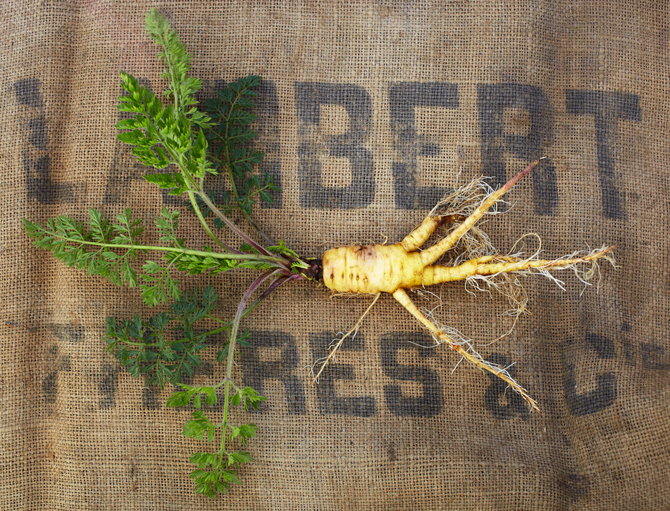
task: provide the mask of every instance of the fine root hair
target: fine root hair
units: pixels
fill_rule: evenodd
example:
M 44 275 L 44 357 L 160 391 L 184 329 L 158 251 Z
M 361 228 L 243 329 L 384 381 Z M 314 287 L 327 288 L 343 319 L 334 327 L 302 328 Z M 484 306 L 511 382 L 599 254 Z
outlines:
M 337 337 L 332 340 L 328 348 L 330 353 L 325 357 L 316 360 L 310 368 L 310 373 L 313 377 L 313 382 L 316 383 L 321 374 L 330 361 L 335 359 L 337 352 L 345 340 L 350 337 L 353 339 L 356 335 L 366 316 L 375 304 L 381 295 L 381 293 L 377 293 L 374 297 L 374 299 L 370 305 L 362 315 L 352 329 L 345 334 L 340 332 Z M 320 364 L 320 369 L 316 375 L 314 375 L 314 369 Z
M 429 216 L 434 217 L 454 215 L 458 216 L 469 217 L 494 191 L 488 182 L 488 178 L 481 176 L 473 178 L 469 183 L 457 188 L 440 200 L 429 214 Z M 495 205 L 486 214 L 495 214 Z

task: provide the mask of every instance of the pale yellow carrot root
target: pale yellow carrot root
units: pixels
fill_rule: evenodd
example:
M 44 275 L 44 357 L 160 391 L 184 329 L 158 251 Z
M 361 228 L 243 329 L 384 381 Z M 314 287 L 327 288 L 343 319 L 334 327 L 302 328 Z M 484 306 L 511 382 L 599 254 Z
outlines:
M 536 160 L 495 192 L 482 179 L 476 180 L 456 191 L 438 204 L 417 228 L 398 244 L 342 247 L 327 251 L 322 258 L 323 282 L 329 288 L 340 293 L 376 294 L 375 300 L 352 329 L 339 340 L 324 361 L 315 379 L 316 380 L 346 338 L 355 333 L 381 293 L 388 292 L 428 329 L 436 340 L 447 345 L 478 368 L 498 376 L 523 397 L 532 409 L 539 411 L 537 404 L 506 370 L 484 360 L 468 341 L 456 341 L 442 328 L 427 318 L 410 299 L 406 290 L 452 281 L 462 280 L 471 283 L 480 279 L 506 296 L 515 309 L 517 316 L 524 311 L 527 299 L 522 287 L 504 275 L 516 273 L 542 273 L 561 284 L 549 274 L 549 270 L 572 268 L 577 272 L 577 265 L 592 263 L 592 270 L 577 276 L 585 282 L 597 268 L 596 259 L 605 258 L 615 265 L 610 253 L 613 247 L 598 249 L 580 257 L 575 255 L 551 260 L 535 259 L 540 251 L 530 258 L 496 255 L 486 234 L 475 227 L 475 223 L 491 210 L 511 187 L 538 164 L 540 160 Z M 433 265 L 437 260 L 463 239 L 471 259 L 454 266 Z M 461 224 L 434 245 L 422 252 L 418 251 L 441 224 L 462 219 Z

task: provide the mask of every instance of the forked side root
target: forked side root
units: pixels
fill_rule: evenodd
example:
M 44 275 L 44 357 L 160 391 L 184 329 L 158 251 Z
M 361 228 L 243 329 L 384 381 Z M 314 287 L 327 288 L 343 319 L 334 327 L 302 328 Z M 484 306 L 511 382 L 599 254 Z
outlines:
M 525 389 L 518 384 L 505 369 L 484 360 L 474 349 L 470 343 L 464 342 L 457 342 L 450 338 L 443 329 L 439 328 L 422 314 L 403 289 L 398 289 L 393 295 L 396 300 L 402 305 L 422 324 L 431 332 L 436 340 L 447 345 L 463 357 L 481 370 L 489 372 L 500 378 L 523 397 L 533 411 L 540 411 L 535 400 L 530 397 Z

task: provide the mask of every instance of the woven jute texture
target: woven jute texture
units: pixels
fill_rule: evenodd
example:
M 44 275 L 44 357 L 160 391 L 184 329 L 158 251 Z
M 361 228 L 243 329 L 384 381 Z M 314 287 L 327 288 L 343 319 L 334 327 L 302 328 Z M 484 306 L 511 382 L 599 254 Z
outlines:
M 666 1 L 246 1 L 181 2 L 16 0 L 0 6 L 2 136 L 0 140 L 0 508 L 8 510 L 369 509 L 562 509 L 601 510 L 663 509 L 670 506 L 670 344 L 668 340 L 668 182 L 670 159 L 670 11 Z M 268 396 L 267 404 L 250 418 L 260 429 L 247 448 L 256 459 L 240 471 L 241 486 L 216 501 L 194 495 L 189 455 L 210 445 L 181 436 L 190 412 L 164 408 L 172 388 L 160 392 L 131 377 L 105 348 L 104 317 L 150 316 L 137 291 L 70 269 L 32 245 L 21 224 L 66 214 L 85 221 L 92 206 L 108 216 L 129 207 L 148 224 L 147 240 L 156 240 L 152 219 L 162 206 L 182 207 L 141 178 L 145 170 L 116 138 L 121 69 L 160 92 L 164 87 L 154 45 L 144 31 L 144 16 L 154 6 L 168 16 L 193 58 L 192 74 L 204 80 L 203 98 L 213 95 L 218 85 L 251 74 L 261 75 L 256 146 L 267 153 L 263 168 L 276 176 L 283 190 L 272 207 L 256 208 L 255 217 L 264 230 L 304 256 L 317 257 L 332 246 L 402 240 L 444 192 L 483 173 L 498 186 L 540 155 L 549 157 L 509 193 L 510 212 L 490 218 L 483 227 L 504 255 L 525 232 L 540 235 L 545 258 L 614 244 L 618 269 L 601 264 L 601 276 L 586 288 L 569 272 L 558 273 L 564 288 L 540 276 L 524 279 L 532 315 L 522 317 L 511 334 L 489 345 L 513 326 L 503 296 L 469 292 L 458 282 L 411 296 L 439 320 L 474 340 L 484 358 L 507 366 L 543 410 L 532 415 L 506 386 L 473 369 L 445 347 L 428 348 L 434 341 L 391 296 L 383 296 L 316 386 L 307 371 L 337 334 L 352 327 L 371 301 L 365 296 L 331 297 L 326 289 L 307 282 L 281 288 L 242 324 L 251 330 L 251 345 L 238 357 L 234 378 Z M 184 278 L 185 288 L 212 283 L 223 297 L 216 314 L 228 320 L 253 274 L 240 273 Z M 192 383 L 215 383 L 223 373 L 212 346 Z M 208 243 L 196 219 L 182 208 L 182 234 L 194 248 Z M 525 238 L 531 254 L 538 246 L 534 238 Z

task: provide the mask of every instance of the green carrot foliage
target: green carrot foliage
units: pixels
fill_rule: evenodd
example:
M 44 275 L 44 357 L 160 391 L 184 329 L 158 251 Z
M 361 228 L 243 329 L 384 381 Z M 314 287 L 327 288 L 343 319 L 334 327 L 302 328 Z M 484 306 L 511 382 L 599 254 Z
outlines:
M 207 245 L 189 248 L 179 230 L 180 212 L 163 208 L 153 219 L 160 244 L 154 245 L 143 242 L 144 224 L 129 208 L 109 219 L 96 209 L 90 209 L 88 223 L 63 215 L 41 222 L 24 219 L 25 230 L 38 248 L 44 249 L 69 266 L 106 279 L 117 285 L 139 286 L 144 303 L 149 306 L 164 305 L 166 309 L 146 319 L 137 313 L 128 319 L 106 318 L 107 348 L 130 374 L 162 389 L 172 385 L 180 389 L 167 399 L 167 407 L 193 407 L 192 418 L 183 427 L 184 438 L 220 443 L 213 452 L 198 452 L 189 459 L 197 468 L 192 472 L 196 493 L 213 498 L 240 482 L 236 472 L 253 458 L 248 452 L 226 448 L 233 442 L 244 446 L 256 436 L 257 425 L 234 423 L 230 406 L 240 406 L 246 411 L 257 409 L 265 398 L 249 387 L 237 387 L 232 379 L 233 359 L 240 346 L 250 345 L 249 331 L 240 331 L 240 321 L 285 281 L 314 279 L 317 271 L 281 241 L 275 245 L 260 229 L 252 218 L 254 204 L 272 201 L 272 192 L 279 191 L 270 175 L 257 172 L 264 153 L 252 147 L 255 97 L 261 79 L 254 75 L 230 83 L 207 102 L 206 110 L 199 110 L 196 95 L 203 85 L 199 79 L 188 76 L 192 58 L 167 20 L 154 8 L 146 17 L 146 31 L 159 48 L 158 57 L 165 66 L 163 76 L 168 84 L 162 100 L 126 71 L 120 74 L 123 92 L 117 108 L 127 116 L 116 124 L 119 140 L 128 145 L 139 162 L 158 171 L 145 174 L 145 180 L 174 196 L 186 196 L 187 211 L 195 214 L 209 239 Z M 222 321 L 216 314 L 218 296 L 213 286 L 184 291 L 182 285 L 189 275 L 215 274 L 238 268 L 261 272 L 240 300 L 234 320 Z M 226 362 L 225 378 L 211 386 L 189 386 L 183 382 L 202 365 L 202 352 L 222 334 L 228 335 L 216 354 L 216 362 Z M 206 191 L 206 177 L 220 174 L 227 179 L 228 189 L 218 201 L 213 191 Z M 210 227 L 208 216 L 216 229 L 228 228 L 239 240 L 237 248 L 224 243 Z M 247 235 L 228 217 L 233 213 L 243 218 L 264 244 Z M 160 258 L 147 258 L 159 252 Z

